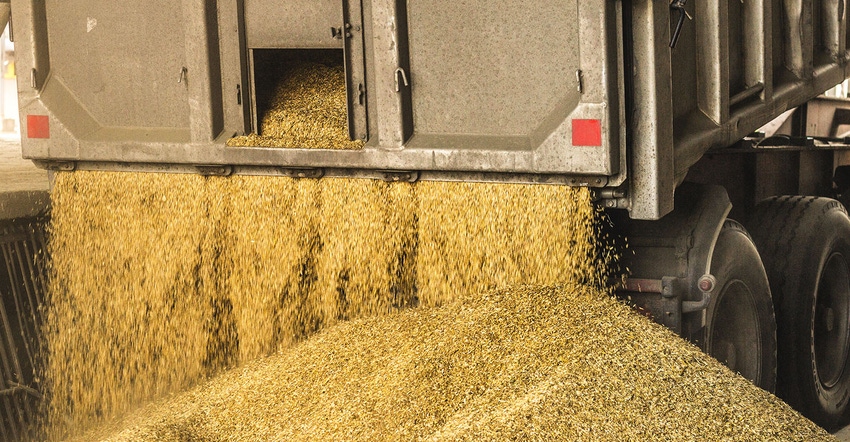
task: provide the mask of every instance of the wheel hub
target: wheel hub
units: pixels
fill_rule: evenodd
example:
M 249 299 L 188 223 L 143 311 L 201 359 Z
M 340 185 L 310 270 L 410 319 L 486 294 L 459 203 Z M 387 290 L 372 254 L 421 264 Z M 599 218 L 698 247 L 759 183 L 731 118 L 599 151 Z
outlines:
M 822 385 L 827 388 L 837 385 L 844 373 L 850 345 L 850 286 L 850 273 L 847 262 L 842 254 L 836 253 L 829 257 L 821 274 L 821 278 L 818 288 L 813 321 L 812 342 L 817 375 Z
M 824 325 L 827 331 L 830 332 L 834 331 L 835 323 L 835 316 L 834 309 L 830 308 L 826 308 L 824 313 L 824 320 L 825 324 Z
M 760 362 L 761 347 L 758 338 L 758 325 L 756 309 L 753 303 L 753 296 L 746 284 L 737 280 L 729 282 L 721 291 L 718 296 L 718 303 L 717 314 L 724 319 L 722 325 L 718 324 L 713 331 L 709 347 L 709 353 L 732 370 L 737 372 L 758 385 L 761 367 Z

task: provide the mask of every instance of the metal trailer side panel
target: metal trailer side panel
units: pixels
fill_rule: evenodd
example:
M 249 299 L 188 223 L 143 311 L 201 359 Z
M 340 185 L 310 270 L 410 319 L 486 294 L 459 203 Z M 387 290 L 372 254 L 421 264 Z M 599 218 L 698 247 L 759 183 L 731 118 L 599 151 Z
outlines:
M 187 170 L 198 164 L 230 166 L 238 173 L 268 173 L 272 168 L 323 168 L 330 173 L 379 176 L 382 170 L 415 171 L 423 178 L 540 182 L 604 185 L 616 182 L 621 172 L 620 107 L 615 4 L 598 0 L 508 2 L 504 4 L 384 1 L 342 1 L 352 33 L 363 32 L 366 73 L 363 87 L 367 95 L 369 144 L 360 152 L 319 151 L 306 149 L 224 148 L 223 140 L 250 130 L 251 95 L 243 90 L 250 51 L 334 45 L 295 41 L 333 36 L 321 19 L 310 32 L 271 38 L 269 28 L 285 34 L 288 27 L 278 22 L 298 15 L 287 9 L 270 16 L 273 26 L 246 14 L 268 13 L 272 5 L 254 0 L 184 1 L 152 8 L 95 0 L 76 2 L 72 12 L 60 1 L 14 2 L 20 71 L 35 69 L 34 83 L 21 74 L 21 104 L 25 122 L 33 115 L 35 135 L 24 125 L 24 153 L 31 159 L 90 167 L 96 163 L 145 168 L 169 165 Z M 596 120 L 598 132 L 592 145 L 572 145 L 572 120 Z M 244 103 L 241 120 L 230 110 L 238 99 Z M 243 18 L 223 17 L 224 10 L 237 11 Z M 41 138 L 41 126 L 50 127 L 49 138 Z M 233 85 L 234 72 L 243 77 Z M 241 30 L 232 32 L 234 20 Z M 334 20 L 343 27 L 343 16 Z
M 699 0 L 686 5 L 693 20 L 685 23 L 676 48 L 668 47 L 673 22 L 667 2 L 586 0 L 471 2 L 380 0 L 323 1 L 318 9 L 310 2 L 289 2 L 285 7 L 263 0 L 185 0 L 141 6 L 124 2 L 81 0 L 71 7 L 58 0 L 13 0 L 24 155 L 50 167 L 196 172 L 215 173 L 336 175 L 379 178 L 432 179 L 547 183 L 615 188 L 605 193 L 607 206 L 629 208 L 632 218 L 657 219 L 673 209 L 673 192 L 688 170 L 709 149 L 729 145 L 786 110 L 810 99 L 846 77 L 847 44 L 844 0 Z M 342 51 L 346 57 L 351 133 L 369 140 L 362 151 L 225 147 L 224 141 L 256 127 L 255 51 L 311 50 L 317 48 Z
M 691 13 L 695 18 L 682 34 L 679 44 L 671 53 L 674 143 L 675 147 L 674 169 L 676 179 L 681 180 L 691 166 L 699 160 L 708 149 L 731 145 L 784 112 L 809 100 L 842 81 L 847 75 L 846 0 L 802 1 L 785 0 L 781 1 L 757 0 L 744 2 L 711 0 L 696 2 Z
M 672 102 L 670 74 L 671 62 L 668 49 L 664 44 L 669 38 L 669 10 L 666 4 L 651 2 L 636 2 L 626 15 L 631 37 L 625 59 L 632 61 L 632 77 L 627 78 L 629 103 L 626 109 L 630 111 L 628 141 L 630 157 L 628 207 L 633 218 L 642 219 L 657 219 L 673 210 L 673 196 L 676 184 L 673 180 L 673 147 L 671 118 L 672 112 Z
M 672 209 L 674 188 L 683 180 L 689 169 L 709 150 L 731 145 L 787 110 L 806 102 L 847 77 L 846 0 L 755 0 L 744 2 L 725 0 L 701 0 L 686 4 L 690 20 L 686 20 L 675 49 L 667 47 L 675 28 L 675 11 L 671 21 L 665 7 L 642 1 L 632 2 L 627 11 L 626 25 L 631 25 L 631 40 L 626 37 L 627 53 L 624 72 L 634 73 L 628 92 L 630 169 L 627 202 L 610 201 L 611 206 L 629 206 L 632 218 L 657 219 Z

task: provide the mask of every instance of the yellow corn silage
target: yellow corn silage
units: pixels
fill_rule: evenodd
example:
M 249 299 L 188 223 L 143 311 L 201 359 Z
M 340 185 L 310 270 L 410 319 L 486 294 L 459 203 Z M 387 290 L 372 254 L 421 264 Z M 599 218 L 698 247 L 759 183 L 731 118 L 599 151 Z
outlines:
M 389 312 L 409 306 L 443 304 L 461 294 L 523 282 L 554 284 L 598 278 L 592 257 L 595 213 L 587 190 L 568 187 L 445 183 L 387 183 L 370 180 L 299 180 L 277 177 L 206 178 L 201 176 L 96 172 L 57 173 L 53 194 L 51 295 L 47 310 L 47 369 L 50 426 L 53 436 L 62 437 L 165 393 L 180 390 L 219 370 L 293 344 L 316 331 L 341 320 Z

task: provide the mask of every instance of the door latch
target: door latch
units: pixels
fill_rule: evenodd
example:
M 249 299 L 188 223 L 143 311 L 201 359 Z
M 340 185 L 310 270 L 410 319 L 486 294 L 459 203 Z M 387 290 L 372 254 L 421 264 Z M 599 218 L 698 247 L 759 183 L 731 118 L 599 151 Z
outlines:
M 670 5 L 671 10 L 679 13 L 678 17 L 677 24 L 673 33 L 669 46 L 671 49 L 675 47 L 677 43 L 686 18 L 692 21 L 692 18 L 685 8 L 687 0 L 673 0 Z

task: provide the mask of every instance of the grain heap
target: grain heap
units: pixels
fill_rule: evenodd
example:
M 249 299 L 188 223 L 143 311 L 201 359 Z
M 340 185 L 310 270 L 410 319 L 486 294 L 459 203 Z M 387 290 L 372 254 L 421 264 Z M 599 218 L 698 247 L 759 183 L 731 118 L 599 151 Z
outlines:
M 464 296 L 439 308 L 410 309 L 379 317 L 350 321 L 328 329 L 300 344 L 227 373 L 199 387 L 146 408 L 119 424 L 86 435 L 86 440 L 103 439 L 112 441 L 171 440 L 365 440 L 737 440 L 744 441 L 833 440 L 831 436 L 770 394 L 758 388 L 666 330 L 589 287 L 571 284 L 558 287 L 521 286 L 477 296 Z
M 598 274 L 593 261 L 594 213 L 588 190 L 557 186 L 479 185 L 432 183 L 387 183 L 369 180 L 298 180 L 276 177 L 205 178 L 200 176 L 93 172 L 58 173 L 53 193 L 51 298 L 47 310 L 47 348 L 48 416 L 52 438 L 64 437 L 169 391 L 178 391 L 219 370 L 284 347 L 341 320 L 391 312 L 412 305 L 433 306 L 452 300 L 456 295 L 528 280 L 544 284 L 594 280 Z M 477 222 L 462 221 L 468 216 L 477 216 Z M 524 205 L 540 209 L 527 212 Z
M 348 149 L 361 149 L 364 144 L 362 140 L 350 140 L 348 135 L 345 74 L 343 65 L 330 66 L 320 63 L 301 62 L 294 64 L 284 72 L 276 87 L 267 112 L 262 117 L 260 124 L 260 134 L 252 134 L 232 138 L 227 142 L 227 146 L 243 146 L 299 148 Z

